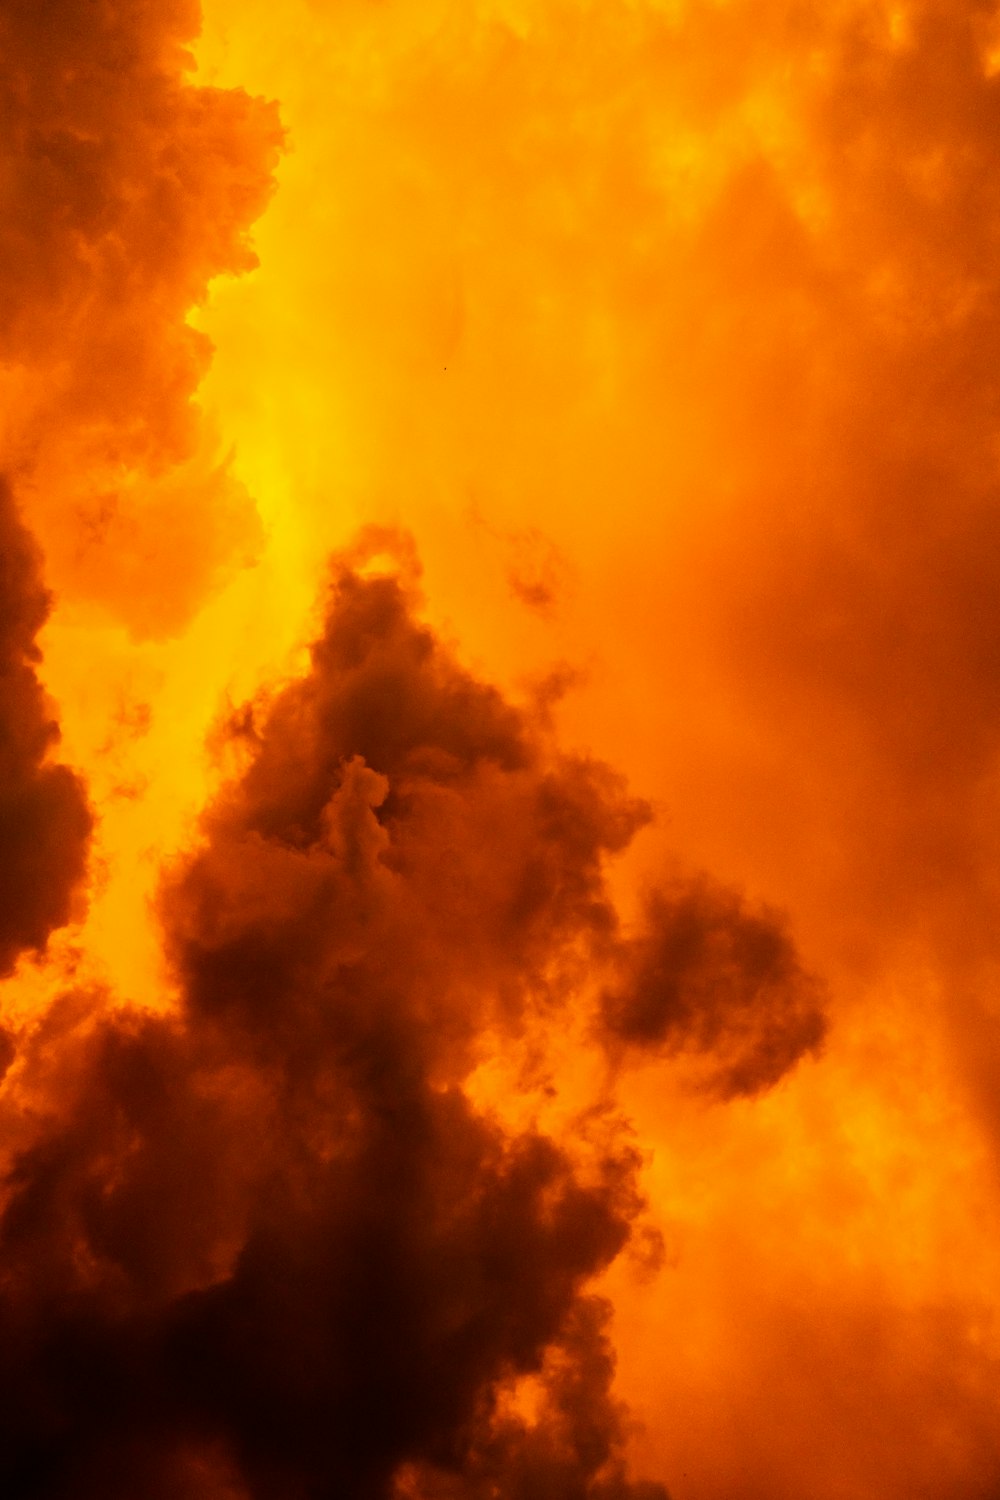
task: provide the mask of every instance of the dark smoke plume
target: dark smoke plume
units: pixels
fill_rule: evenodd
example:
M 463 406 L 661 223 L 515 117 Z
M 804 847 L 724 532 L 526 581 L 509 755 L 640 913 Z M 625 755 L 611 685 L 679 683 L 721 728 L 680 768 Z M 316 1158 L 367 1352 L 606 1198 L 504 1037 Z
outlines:
M 202 842 L 164 884 L 160 914 L 184 1005 L 171 1017 L 106 1012 L 93 997 L 68 997 L 23 1044 L 7 1088 L 7 1138 L 14 1141 L 0 1232 L 0 1492 L 17 1500 L 133 1500 L 133 1496 L 385 1500 L 413 1495 L 458 1500 L 666 1500 L 662 1487 L 629 1480 L 604 1305 L 588 1287 L 626 1245 L 642 1202 L 628 1134 L 580 1130 L 571 1146 L 533 1126 L 515 1129 L 473 1102 L 466 1085 L 477 1057 L 540 1022 L 557 1027 L 583 998 L 588 966 L 617 964 L 617 920 L 602 869 L 649 815 L 606 768 L 554 752 L 525 713 L 467 674 L 414 614 L 414 586 L 393 576 L 366 576 L 344 559 L 335 570 L 328 615 L 307 675 L 233 721 L 249 762 L 205 815 Z M 701 960 L 711 1037 L 694 1002 L 673 1020 L 676 1035 L 726 1052 L 726 1004 L 713 1013 L 707 949 Z
M 756 1094 L 772 1086 L 804 1055 L 817 1050 L 825 1034 L 824 994 L 818 982 L 804 970 L 789 936 L 775 914 L 750 911 L 736 895 L 703 879 L 655 891 L 648 897 L 643 930 L 619 948 L 619 975 L 603 999 L 602 1018 L 610 1037 L 630 1049 L 666 1056 L 687 1053 L 701 1059 L 708 1087 L 725 1097 Z
M 39 580 L 39 558 L 17 514 L 9 487 L 0 479 L 0 974 L 9 974 L 21 952 L 43 948 L 51 932 L 69 919 L 72 895 L 83 875 L 91 819 L 81 781 L 66 767 L 48 761 L 59 732 L 35 672 L 38 654 L 34 639 L 48 612 L 48 600 Z

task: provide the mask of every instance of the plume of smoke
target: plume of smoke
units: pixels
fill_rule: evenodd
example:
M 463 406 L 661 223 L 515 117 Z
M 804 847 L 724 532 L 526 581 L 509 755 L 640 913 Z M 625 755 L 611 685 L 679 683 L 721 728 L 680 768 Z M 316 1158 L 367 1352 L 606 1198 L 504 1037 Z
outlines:
M 708 1073 L 702 1084 L 723 1096 L 750 1095 L 772 1087 L 804 1054 L 817 1051 L 826 1031 L 824 995 L 819 983 L 805 972 L 783 924 L 775 914 L 753 912 L 732 892 L 701 879 L 671 888 L 666 885 L 648 895 L 643 930 L 619 947 L 619 976 L 603 998 L 602 1017 L 609 1038 L 631 1049 L 665 1055 L 688 1052 L 707 1061 Z
M 184 76 L 193 63 L 184 45 L 197 34 L 201 7 L 187 0 L 9 1 L 0 13 L 0 40 L 5 60 L 0 106 L 5 125 L 0 157 L 6 206 L 0 235 L 0 354 L 5 410 L 0 463 L 31 501 L 32 525 L 44 535 L 49 570 L 60 592 L 96 601 L 140 634 L 162 634 L 179 627 L 256 535 L 254 507 L 227 473 L 192 397 L 211 354 L 210 344 L 186 322 L 214 275 L 240 273 L 255 264 L 246 231 L 266 203 L 281 137 L 275 109 L 238 92 L 191 86 Z
M 17 515 L 9 488 L 0 480 L 0 974 L 9 974 L 21 952 L 43 948 L 50 933 L 69 919 L 72 895 L 83 874 L 91 820 L 82 783 L 67 767 L 49 762 L 48 755 L 58 731 L 36 675 L 35 636 L 47 613 L 48 601 L 39 580 L 39 559 L 30 538 Z
M 211 452 L 211 440 L 191 399 L 211 349 L 184 321 L 212 276 L 253 265 L 245 230 L 265 203 L 280 135 L 274 111 L 247 96 L 187 86 L 184 44 L 198 30 L 198 5 L 127 0 L 48 0 L 44 5 L 11 0 L 0 11 L 3 216 L 0 226 L 0 387 L 5 411 L 0 433 L 0 972 L 9 972 L 21 951 L 41 948 L 51 931 L 69 920 L 72 894 L 83 874 L 90 822 L 81 783 L 68 769 L 47 762 L 58 728 L 37 680 L 35 637 L 52 603 L 41 577 L 63 598 L 96 598 L 138 632 L 172 629 L 190 613 L 232 553 L 237 531 L 253 536 L 253 511 Z M 44 542 L 45 562 L 26 529 Z
M 468 674 L 417 617 L 414 579 L 362 571 L 363 548 L 335 565 L 327 618 L 306 675 L 238 720 L 250 760 L 205 814 L 202 841 L 165 881 L 159 906 L 184 1008 L 175 1016 L 103 1015 L 86 997 L 68 997 L 23 1044 L 6 1092 L 6 1138 L 13 1142 L 0 1235 L 0 1488 L 14 1500 L 123 1500 L 136 1494 L 207 1496 L 228 1484 L 256 1500 L 347 1494 L 365 1500 L 415 1495 L 466 1500 L 666 1500 L 662 1486 L 632 1482 L 624 1464 L 626 1424 L 613 1396 L 607 1306 L 587 1288 L 625 1246 L 642 1205 L 636 1153 L 625 1134 L 589 1132 L 584 1118 L 572 1145 L 535 1126 L 515 1128 L 472 1100 L 466 1084 L 478 1052 L 585 1003 L 583 976 L 591 962 L 627 971 L 603 869 L 649 815 L 606 768 L 556 753 L 526 714 Z M 700 1015 L 689 954 L 676 959 L 689 999 L 670 1019 L 674 1042 L 717 1051 L 730 1078 L 730 1025 L 745 1051 L 749 994 L 730 1002 L 733 933 L 713 952 L 720 919 L 767 951 L 763 980 L 796 968 L 786 940 L 710 901 L 696 964 L 709 1020 Z M 793 1015 L 792 1042 L 780 1053 L 769 1019 L 759 1087 L 799 1050 L 803 1030 Z M 702 887 L 689 895 L 688 923 L 707 903 Z M 726 998 L 712 1011 L 712 962 Z

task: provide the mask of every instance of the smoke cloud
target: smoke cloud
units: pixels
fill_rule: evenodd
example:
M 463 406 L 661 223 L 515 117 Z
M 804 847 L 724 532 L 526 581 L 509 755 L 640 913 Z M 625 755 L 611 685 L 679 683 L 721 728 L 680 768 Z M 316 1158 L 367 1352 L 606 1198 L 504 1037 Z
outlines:
M 47 613 L 48 601 L 40 582 L 38 554 L 17 513 L 9 487 L 0 480 L 0 974 L 9 974 L 21 952 L 43 948 L 51 932 L 69 919 L 74 892 L 83 876 L 91 819 L 82 782 L 70 769 L 47 758 L 59 734 L 35 670 L 38 657 L 35 636 Z
M 223 574 L 257 545 L 253 504 L 228 473 L 217 443 L 191 399 L 212 354 L 209 340 L 186 322 L 213 276 L 243 272 L 255 264 L 246 231 L 266 203 L 282 134 L 275 109 L 240 92 L 191 87 L 183 75 L 193 62 L 185 47 L 200 29 L 199 5 L 182 0 L 163 3 L 11 0 L 0 16 L 0 42 L 6 60 L 0 102 L 6 124 L 1 154 L 6 206 L 0 238 L 0 357 L 3 361 L 5 463 L 45 544 L 49 577 L 58 590 L 92 602 L 142 635 L 159 635 L 181 627 Z
M 15 1141 L 0 1236 L 3 1277 L 0 1480 L 11 1498 L 216 1494 L 220 1472 L 253 1500 L 297 1496 L 588 1497 L 592 1500 L 666 1500 L 662 1486 L 629 1481 L 606 1307 L 591 1283 L 626 1247 L 642 1206 L 637 1154 L 621 1124 L 608 1131 L 579 1118 L 574 1147 L 536 1126 L 513 1128 L 467 1091 L 476 1060 L 587 1003 L 587 963 L 616 964 L 617 918 L 603 879 L 606 857 L 621 850 L 649 814 L 607 768 L 557 753 L 523 712 L 468 674 L 417 617 L 413 577 L 359 572 L 365 541 L 335 567 L 328 614 L 305 677 L 233 718 L 248 764 L 205 813 L 202 843 L 166 880 L 159 905 L 183 1007 L 174 1016 L 105 1015 L 94 997 L 69 997 L 24 1041 L 7 1104 L 7 1138 Z M 720 917 L 700 890 L 658 900 L 656 922 L 698 929 L 698 982 L 726 987 L 731 944 L 712 954 Z M 693 1001 L 669 1022 L 676 1046 L 744 1051 L 750 995 L 703 1017 Z M 795 965 L 784 936 L 746 918 L 737 934 L 760 949 L 763 981 Z M 660 934 L 659 973 L 689 985 L 691 961 Z M 783 1047 L 786 1066 L 802 1046 L 797 1018 Z M 777 1077 L 771 1015 L 764 1070 Z M 522 1381 L 532 1381 L 531 1408 L 516 1399 Z
M 752 1095 L 775 1084 L 802 1056 L 817 1049 L 825 1032 L 822 990 L 815 979 L 806 974 L 779 917 L 749 911 L 734 893 L 701 881 L 687 887 L 653 892 L 647 900 L 645 930 L 623 946 L 619 957 L 620 979 L 604 997 L 603 1017 L 610 1034 L 631 1047 L 668 1055 L 686 1050 L 702 1054 L 710 1061 L 710 1086 L 724 1096 Z
M 479 0 L 473 5 L 248 0 L 12 0 L 0 7 L 3 217 L 0 226 L 0 1097 L 0 1491 L 19 1500 L 497 1500 L 849 1500 L 984 1500 L 1000 1483 L 995 1243 L 1000 1232 L 997 1010 L 997 272 L 1000 24 L 979 0 L 786 2 Z

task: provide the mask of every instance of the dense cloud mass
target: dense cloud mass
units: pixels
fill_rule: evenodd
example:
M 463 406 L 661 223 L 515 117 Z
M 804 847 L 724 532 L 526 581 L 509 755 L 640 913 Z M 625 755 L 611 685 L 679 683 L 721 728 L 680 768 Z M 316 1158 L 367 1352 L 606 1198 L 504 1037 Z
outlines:
M 216 458 L 192 398 L 211 348 L 184 320 L 213 275 L 253 265 L 246 229 L 265 203 L 280 135 L 274 111 L 240 94 L 189 87 L 182 76 L 190 61 L 182 46 L 199 27 L 198 5 L 56 0 L 42 5 L 11 0 L 0 8 L 3 215 L 0 224 L 0 469 L 0 721 L 3 759 L 0 882 L 0 971 L 9 971 L 21 951 L 37 948 L 71 916 L 71 894 L 81 881 L 90 822 L 79 777 L 47 760 L 57 737 L 57 706 L 45 699 L 36 677 L 36 634 L 54 602 L 95 600 L 141 634 L 164 632 L 186 618 L 234 555 L 254 545 L 253 511 Z
M 242 438 L 265 426 L 292 472 L 336 471 L 344 445 L 337 423 L 303 447 L 296 412 L 317 391 L 348 416 L 350 483 L 418 530 L 437 617 L 454 619 L 464 647 L 513 676 L 560 652 L 595 669 L 557 715 L 570 732 L 622 768 L 664 813 L 634 858 L 659 840 L 747 896 L 741 903 L 710 885 L 608 939 L 619 963 L 595 972 L 609 1053 L 655 1159 L 648 1179 L 665 1219 L 678 1221 L 676 1262 L 647 1299 L 622 1293 L 621 1377 L 650 1420 L 644 1451 L 685 1500 L 977 1498 L 996 1490 L 1000 1464 L 996 1388 L 997 1098 L 998 705 L 997 384 L 1000 92 L 997 6 L 976 1 L 607 0 L 581 8 L 549 0 L 471 6 L 298 7 L 339 59 L 309 82 L 293 45 L 239 57 L 259 86 L 273 81 L 304 157 L 301 185 L 276 199 L 271 241 L 280 270 L 262 278 L 253 316 L 283 339 L 283 371 L 257 400 L 233 357 L 225 392 Z M 664 1076 L 691 1075 L 715 1094 L 753 1090 L 792 1038 L 809 1049 L 817 990 L 775 935 L 757 944 L 755 895 L 784 908 L 835 997 L 824 1058 L 768 1097 L 688 1115 Z M 460 513 L 476 505 L 503 538 L 539 530 L 568 561 L 577 590 L 516 591 L 545 623 L 517 623 L 506 550 L 481 544 Z M 315 206 L 314 183 L 336 181 L 337 198 Z M 321 533 L 326 493 L 301 522 Z M 781 1045 L 766 1045 L 767 1016 L 779 1021 Z M 698 1054 L 718 1023 L 727 1039 Z
M 83 875 L 91 820 L 81 780 L 65 766 L 50 762 L 49 754 L 58 736 L 51 708 L 38 681 L 36 635 L 48 612 L 48 601 L 40 581 L 37 552 L 17 513 L 9 487 L 0 479 L 0 974 L 9 973 L 22 951 L 43 948 L 50 933 L 69 919 L 72 895 Z
M 254 264 L 247 229 L 266 203 L 282 142 L 277 110 L 240 90 L 202 87 L 188 76 L 199 7 L 176 0 L 0 3 L 0 972 L 72 914 L 89 834 L 80 780 L 52 762 L 61 715 L 66 757 L 86 767 L 108 899 L 80 938 L 78 984 L 33 967 L 0 1032 L 0 1493 L 15 1500 L 984 1500 L 1000 1475 L 995 1247 L 1000 1230 L 998 1045 L 1000 26 L 992 0 L 210 0 L 203 76 L 278 98 L 296 148 L 262 232 L 259 273 L 205 290 Z M 335 560 L 309 667 L 289 681 L 320 562 L 359 518 L 402 519 L 415 533 L 431 581 L 426 615 L 413 550 L 399 534 L 373 528 Z M 219 729 L 220 791 L 200 757 L 218 699 L 252 699 Z M 648 1228 L 666 1250 L 654 1288 L 629 1280 Z M 145 896 L 171 850 L 148 935 Z M 268 534 L 225 455 L 253 482 Z M 52 594 L 45 666 L 32 654 Z
M 641 1205 L 635 1152 L 625 1134 L 579 1121 L 572 1146 L 536 1127 L 514 1128 L 472 1101 L 465 1084 L 478 1057 L 586 1002 L 585 965 L 615 966 L 617 921 L 602 869 L 649 815 L 606 768 L 558 754 L 539 739 L 528 716 L 466 673 L 415 615 L 412 580 L 358 571 L 358 552 L 335 566 L 328 617 L 306 676 L 232 721 L 249 763 L 205 814 L 202 844 L 165 882 L 160 908 L 184 1007 L 170 1018 L 103 1013 L 92 997 L 67 998 L 24 1043 L 7 1100 L 7 1136 L 15 1142 L 2 1227 L 0 1488 L 13 1499 L 247 1494 L 257 1500 L 328 1496 L 548 1500 L 665 1500 L 663 1488 L 628 1480 L 605 1306 L 586 1286 L 624 1248 Z M 671 1021 L 677 1043 L 726 1050 L 726 1015 L 702 1022 L 694 999 Z M 701 942 L 699 979 L 709 985 L 711 930 Z M 781 937 L 770 966 L 795 966 Z
M 621 946 L 616 982 L 603 999 L 603 1019 L 611 1035 L 629 1046 L 661 1054 L 689 1051 L 708 1061 L 710 1087 L 724 1096 L 754 1094 L 775 1084 L 801 1056 L 818 1048 L 825 1031 L 823 996 L 819 983 L 805 972 L 789 937 L 777 916 L 749 911 L 735 894 L 703 880 L 649 895 L 643 932 Z
M 240 92 L 192 87 L 183 75 L 192 62 L 185 48 L 200 27 L 200 6 L 183 0 L 151 5 L 142 0 L 7 0 L 0 12 L 0 44 L 5 60 L 0 92 L 4 210 L 0 239 L 0 383 L 5 399 L 4 458 L 32 497 L 33 523 L 44 536 L 50 571 L 58 587 L 99 603 L 142 635 L 161 635 L 183 624 L 224 571 L 256 545 L 253 505 L 232 480 L 191 398 L 208 364 L 212 346 L 186 322 L 212 277 L 246 270 L 255 263 L 246 232 L 267 201 L 281 134 L 275 109 Z

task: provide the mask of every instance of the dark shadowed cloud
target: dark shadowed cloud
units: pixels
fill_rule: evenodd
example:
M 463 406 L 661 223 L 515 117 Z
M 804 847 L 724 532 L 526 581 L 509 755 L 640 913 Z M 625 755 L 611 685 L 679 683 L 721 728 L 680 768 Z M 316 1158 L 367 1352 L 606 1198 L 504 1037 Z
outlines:
M 619 973 L 603 998 L 602 1017 L 612 1042 L 624 1043 L 627 1048 L 662 1056 L 687 1052 L 700 1059 L 707 1071 L 706 1085 L 725 1096 L 757 1093 L 772 1086 L 803 1056 L 818 1049 L 826 1030 L 824 992 L 817 980 L 805 972 L 784 924 L 775 913 L 750 910 L 736 894 L 702 879 L 656 890 L 648 896 L 642 930 L 619 948 Z
M 200 843 L 166 880 L 159 905 L 183 1008 L 170 1018 L 106 1012 L 93 997 L 68 998 L 23 1042 L 6 1097 L 13 1152 L 0 1240 L 4 1269 L 0 1321 L 0 1488 L 14 1500 L 131 1500 L 135 1493 L 293 1500 L 340 1495 L 366 1500 L 413 1495 L 471 1500 L 664 1500 L 663 1487 L 632 1482 L 624 1466 L 624 1416 L 613 1396 L 607 1307 L 588 1287 L 627 1244 L 641 1206 L 637 1156 L 626 1131 L 590 1130 L 585 1115 L 569 1143 L 534 1125 L 514 1127 L 471 1098 L 467 1080 L 478 1055 L 540 1023 L 558 1029 L 585 1000 L 589 964 L 622 969 L 618 923 L 603 869 L 649 815 L 607 768 L 557 753 L 524 712 L 466 672 L 414 612 L 419 601 L 402 547 L 403 576 L 364 572 L 364 547 L 334 565 L 327 615 L 306 676 L 233 718 L 248 763 L 205 813 Z M 729 1088 L 742 1087 L 748 1013 L 798 971 L 787 940 L 703 889 L 672 896 L 675 927 L 695 912 L 701 944 L 673 955 L 685 1001 L 668 1022 L 672 1039 L 717 1054 Z M 769 1030 L 769 1050 L 752 1083 L 763 1087 L 801 1050 L 801 1027 L 781 1053 Z M 713 999 L 713 964 L 724 999 Z
M 18 515 L 9 486 L 0 479 L 0 973 L 9 973 L 21 952 L 43 948 L 50 933 L 69 919 L 72 896 L 83 875 L 91 820 L 82 783 L 73 772 L 49 758 L 59 736 L 53 712 L 38 681 L 36 635 L 48 612 L 48 599 L 40 581 L 40 559 Z

